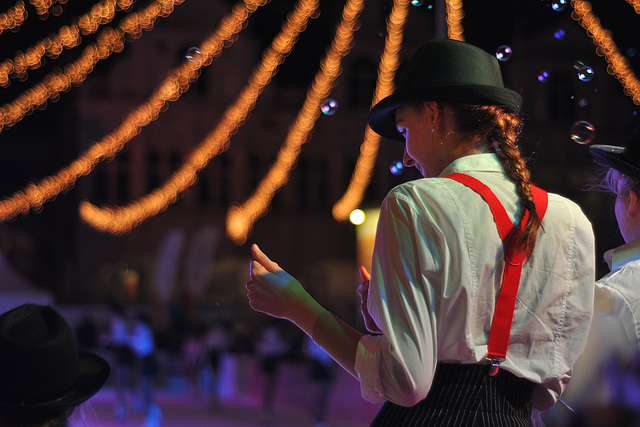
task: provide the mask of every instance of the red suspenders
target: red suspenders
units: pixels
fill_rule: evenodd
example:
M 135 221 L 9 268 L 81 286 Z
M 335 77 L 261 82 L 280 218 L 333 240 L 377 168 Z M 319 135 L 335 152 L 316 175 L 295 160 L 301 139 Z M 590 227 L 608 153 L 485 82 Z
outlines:
M 507 350 L 523 262 L 525 258 L 524 252 L 514 252 L 513 245 L 516 239 L 511 237 L 523 227 L 528 215 L 528 210 L 524 214 L 519 227 L 515 228 L 501 203 L 490 189 L 480 181 L 468 175 L 460 173 L 456 173 L 445 176 L 463 184 L 480 194 L 490 207 L 505 249 L 505 264 L 501 288 L 496 305 L 493 317 L 489 336 L 487 362 L 491 364 L 490 375 L 495 375 L 498 371 L 500 362 L 505 360 Z M 538 215 L 543 219 L 548 203 L 548 194 L 538 187 L 532 186 L 531 191 Z

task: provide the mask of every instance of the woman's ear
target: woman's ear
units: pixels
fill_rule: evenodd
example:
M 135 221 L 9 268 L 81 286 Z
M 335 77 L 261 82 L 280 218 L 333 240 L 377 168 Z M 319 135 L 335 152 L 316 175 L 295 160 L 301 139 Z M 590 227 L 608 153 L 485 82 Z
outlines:
M 436 130 L 440 127 L 441 119 L 442 112 L 441 107 L 439 103 L 434 101 L 425 101 L 423 103 L 424 109 L 431 118 L 432 120 L 432 129 Z
M 636 217 L 640 217 L 640 192 L 632 188 L 629 192 L 629 204 L 627 210 L 627 216 L 631 218 Z

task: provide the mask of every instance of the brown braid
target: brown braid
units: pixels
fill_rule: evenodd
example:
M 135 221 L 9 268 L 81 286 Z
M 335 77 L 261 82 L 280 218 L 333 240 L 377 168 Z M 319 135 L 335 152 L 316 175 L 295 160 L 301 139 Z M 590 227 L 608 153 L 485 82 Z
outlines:
M 531 192 L 530 172 L 516 144 L 521 128 L 521 122 L 518 116 L 497 106 L 485 106 L 462 104 L 450 104 L 451 109 L 456 112 L 458 131 L 465 133 L 471 133 L 482 139 L 489 151 L 496 153 L 500 162 L 504 169 L 507 176 L 515 183 L 517 192 L 523 207 L 520 220 L 526 211 L 530 211 L 523 230 L 516 243 L 518 248 L 525 250 L 527 262 L 533 253 L 541 223 L 541 219 L 536 211 Z

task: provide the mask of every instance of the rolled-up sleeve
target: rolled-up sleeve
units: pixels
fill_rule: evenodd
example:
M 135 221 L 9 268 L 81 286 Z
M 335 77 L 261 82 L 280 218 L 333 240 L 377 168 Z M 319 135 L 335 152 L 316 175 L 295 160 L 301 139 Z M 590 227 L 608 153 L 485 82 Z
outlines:
M 359 343 L 355 368 L 360 378 L 362 397 L 373 402 L 388 400 L 403 406 L 412 406 L 425 398 L 431 385 L 436 365 L 436 338 L 433 293 L 427 277 L 441 269 L 438 251 L 433 248 L 416 247 L 416 242 L 428 242 L 436 248 L 438 239 L 431 236 L 416 236 L 416 231 L 424 234 L 425 226 L 422 219 L 408 199 L 403 201 L 402 194 L 386 198 L 380 214 L 372 263 L 372 276 L 368 304 L 369 312 L 383 332 L 381 336 L 364 336 Z

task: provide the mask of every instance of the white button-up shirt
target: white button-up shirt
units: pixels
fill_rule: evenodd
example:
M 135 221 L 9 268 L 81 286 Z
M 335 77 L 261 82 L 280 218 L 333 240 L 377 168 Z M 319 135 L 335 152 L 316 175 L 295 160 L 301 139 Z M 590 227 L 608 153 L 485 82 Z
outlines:
M 388 400 L 403 406 L 412 406 L 427 396 L 438 363 L 484 363 L 487 353 L 488 334 L 502 277 L 502 245 L 489 206 L 476 192 L 453 180 L 440 177 L 411 181 L 394 188 L 382 202 L 373 255 L 368 310 L 384 334 L 378 336 L 366 335 L 359 342 L 355 368 L 359 376 L 363 398 L 373 402 Z M 549 204 L 533 255 L 522 271 L 507 356 L 500 368 L 539 384 L 534 393 L 534 408 L 542 410 L 554 405 L 569 380 L 573 366 L 584 347 L 593 311 L 595 268 L 594 236 L 591 225 L 577 204 L 556 194 L 549 194 Z M 479 154 L 459 158 L 447 167 L 442 176 L 457 172 L 468 174 L 489 185 L 514 222 L 518 216 L 515 186 L 506 177 L 495 154 Z

